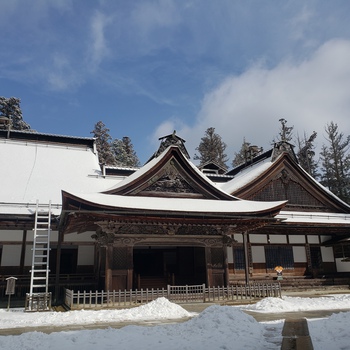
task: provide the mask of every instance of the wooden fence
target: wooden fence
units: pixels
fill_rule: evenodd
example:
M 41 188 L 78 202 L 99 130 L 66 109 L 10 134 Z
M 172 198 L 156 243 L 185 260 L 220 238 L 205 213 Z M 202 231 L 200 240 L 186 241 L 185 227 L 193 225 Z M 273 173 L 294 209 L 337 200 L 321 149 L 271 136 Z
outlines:
M 204 285 L 169 286 L 166 288 L 158 289 L 106 291 L 79 291 L 75 292 L 65 288 L 65 305 L 70 309 L 103 308 L 108 308 L 130 306 L 135 306 L 147 303 L 160 297 L 164 297 L 171 301 L 176 303 L 207 302 L 226 302 L 245 299 L 249 299 L 269 297 L 281 297 L 281 287 L 280 283 L 253 283 L 255 284 L 232 285 L 225 287 L 207 287 Z

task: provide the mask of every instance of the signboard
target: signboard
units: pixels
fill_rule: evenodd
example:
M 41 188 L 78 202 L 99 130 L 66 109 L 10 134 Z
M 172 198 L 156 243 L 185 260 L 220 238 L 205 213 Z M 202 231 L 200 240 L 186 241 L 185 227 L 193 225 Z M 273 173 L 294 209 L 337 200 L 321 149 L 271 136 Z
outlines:
M 5 279 L 7 280 L 7 285 L 5 294 L 7 295 L 11 295 L 15 294 L 15 283 L 17 279 L 16 277 L 10 277 Z

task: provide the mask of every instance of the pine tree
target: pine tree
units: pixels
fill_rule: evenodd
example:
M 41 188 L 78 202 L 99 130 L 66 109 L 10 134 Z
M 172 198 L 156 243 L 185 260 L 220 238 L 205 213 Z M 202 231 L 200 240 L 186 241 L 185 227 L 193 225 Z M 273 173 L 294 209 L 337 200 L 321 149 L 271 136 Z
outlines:
M 316 179 L 319 176 L 317 167 L 317 163 L 315 160 L 315 153 L 314 148 L 315 150 L 314 142 L 318 134 L 314 131 L 309 138 L 305 133 L 303 139 L 298 138 L 298 145 L 299 149 L 297 153 L 297 156 L 300 166 L 312 176 Z
M 196 149 L 199 153 L 199 155 L 195 154 L 194 160 L 200 160 L 200 166 L 213 162 L 222 167 L 227 169 L 226 163 L 228 160 L 227 155 L 224 153 L 227 146 L 226 145 L 218 134 L 215 133 L 215 128 L 211 127 L 205 131 L 205 136 L 201 138 L 201 141 L 199 145 Z
M 9 118 L 11 122 L 11 129 L 18 130 L 31 130 L 30 125 L 26 123 L 23 119 L 22 113 L 20 105 L 20 99 L 15 97 L 6 98 L 4 97 L 0 97 L 0 116 Z
M 94 130 L 90 133 L 92 133 L 96 139 L 96 145 L 100 164 L 108 165 L 113 166 L 116 164 L 116 161 L 111 148 L 110 142 L 112 138 L 109 134 L 109 130 L 102 121 L 100 121 L 95 124 Z
M 344 134 L 338 131 L 338 124 L 332 122 L 325 127 L 327 135 L 328 146 L 323 145 L 321 153 L 322 168 L 321 183 L 341 199 L 349 203 L 350 201 L 350 156 L 349 152 L 350 140 L 350 135 L 345 138 Z
M 283 118 L 279 119 L 279 120 L 281 124 L 281 128 L 278 136 L 278 140 L 284 142 L 289 142 L 292 140 L 293 136 L 293 132 L 294 126 L 290 127 L 287 127 L 287 120 L 286 120 Z
M 233 162 L 232 160 L 232 167 L 236 167 L 242 164 L 245 164 L 249 162 L 263 151 L 263 149 L 264 148 L 253 145 L 252 147 L 248 141 L 247 143 L 244 137 L 244 139 L 240 150 L 237 154 L 235 151 Z
M 111 146 L 113 151 L 117 166 L 135 167 L 139 167 L 140 163 L 135 151 L 134 150 L 133 145 L 130 138 L 128 137 L 123 137 L 122 140 L 118 139 L 116 139 L 112 142 Z

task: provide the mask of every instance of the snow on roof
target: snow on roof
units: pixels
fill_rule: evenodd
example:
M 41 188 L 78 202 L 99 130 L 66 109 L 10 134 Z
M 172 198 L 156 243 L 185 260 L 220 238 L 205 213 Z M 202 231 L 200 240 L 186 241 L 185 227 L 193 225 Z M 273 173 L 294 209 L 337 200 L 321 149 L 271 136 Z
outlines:
M 72 193 L 72 195 L 90 203 L 93 204 L 116 208 L 143 210 L 147 211 L 151 210 L 167 212 L 169 211 L 176 212 L 182 212 L 201 213 L 203 212 L 216 214 L 220 213 L 224 215 L 226 213 L 244 214 L 267 211 L 273 208 L 283 205 L 286 201 L 262 202 L 243 200 L 217 200 L 201 199 L 179 198 L 148 197 L 134 196 L 124 196 L 99 193 L 80 194 Z
M 253 181 L 257 178 L 272 166 L 271 158 L 267 158 L 257 163 L 255 163 L 245 168 L 240 172 L 231 180 L 227 182 L 218 185 L 221 189 L 230 194 L 234 192 L 248 184 Z
M 142 167 L 136 170 L 136 171 L 126 178 L 118 183 L 107 189 L 107 191 L 111 191 L 115 189 L 117 189 L 130 183 L 147 172 L 148 171 L 163 158 L 166 152 L 161 153 L 159 156 L 154 158 Z
M 30 138 L 31 140 L 30 136 L 35 136 L 35 138 L 40 139 L 44 139 L 47 137 L 51 138 L 53 140 L 58 140 L 62 139 L 63 143 L 66 140 L 71 140 L 75 141 L 79 140 L 84 141 L 88 141 L 92 142 L 96 139 L 94 137 L 90 137 L 74 136 L 58 134 L 46 133 L 28 130 L 12 130 L 11 128 L 10 133 L 10 137 L 15 136 L 15 137 L 21 135 L 27 135 L 29 141 Z M 4 130 L 2 130 L 6 132 L 8 131 Z
M 132 174 L 131 175 L 107 190 L 109 192 L 113 190 L 117 189 L 130 183 L 141 176 L 146 173 L 151 169 L 156 166 L 156 164 L 162 160 L 170 151 L 170 149 L 178 146 L 171 145 L 163 152 L 159 156 L 154 158 Z M 229 193 L 225 191 L 215 183 L 206 176 L 203 172 L 199 170 L 197 166 L 195 165 L 184 156 L 183 157 L 184 161 L 188 163 L 188 164 L 205 182 L 210 183 L 210 185 L 214 187 L 225 194 L 225 196 L 230 195 Z M 232 199 L 237 199 L 237 198 L 231 195 Z M 181 150 L 180 151 L 182 154 Z
M 306 176 L 317 186 L 322 190 L 332 197 L 337 201 L 341 203 L 345 206 L 349 208 L 350 211 L 350 205 L 341 200 L 341 199 L 332 192 L 327 188 L 320 183 L 315 179 L 304 169 L 298 164 L 297 164 L 301 171 L 304 172 L 305 176 Z
M 66 144 L 39 143 L 26 140 L 1 139 L 0 144 L 0 156 L 2 171 L 0 175 L 0 180 L 2 184 L 0 204 L 0 213 L 16 213 L 20 214 L 31 213 L 33 205 L 38 200 L 41 204 L 52 202 L 55 207 L 59 207 L 62 201 L 61 194 L 62 189 L 78 193 L 89 191 L 101 191 L 110 186 L 111 180 L 102 179 L 97 156 L 90 147 L 78 145 Z
M 313 223 L 313 224 L 317 223 L 322 224 L 322 223 L 327 224 L 343 224 L 350 225 L 350 214 L 331 213 L 319 212 L 301 212 L 283 211 L 283 210 L 275 217 L 284 221 L 282 222 L 291 223 Z
M 231 194 L 253 181 L 259 177 L 270 168 L 274 164 L 269 157 L 257 163 L 255 163 L 242 169 L 233 179 L 225 183 L 217 184 L 221 189 Z M 319 188 L 335 199 L 337 201 L 350 209 L 350 205 L 349 205 L 343 201 L 328 189 L 325 187 L 315 179 L 306 171 L 298 164 L 296 162 L 295 166 L 296 165 L 302 173 Z M 281 157 L 282 155 L 278 156 Z

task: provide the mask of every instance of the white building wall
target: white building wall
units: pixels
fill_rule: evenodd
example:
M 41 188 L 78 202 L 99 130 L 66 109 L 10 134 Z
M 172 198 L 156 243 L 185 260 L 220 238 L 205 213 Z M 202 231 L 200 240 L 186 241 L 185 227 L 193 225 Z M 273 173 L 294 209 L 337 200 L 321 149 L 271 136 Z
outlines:
M 93 265 L 94 263 L 94 246 L 79 246 L 78 249 L 78 259 L 77 264 L 81 266 L 84 265 Z
M 20 264 L 21 249 L 21 245 L 4 245 L 2 250 L 1 265 L 2 267 L 7 266 L 19 266 Z
M 267 244 L 267 235 L 260 235 L 254 234 L 250 234 L 249 237 L 249 241 L 252 243 L 258 243 Z
M 252 251 L 252 259 L 253 263 L 264 263 L 266 262 L 265 255 L 265 251 L 263 246 L 253 246 L 251 247 Z
M 292 244 L 305 244 L 306 242 L 305 236 L 303 235 L 289 235 L 289 243 Z
M 271 245 L 272 244 L 287 244 L 287 236 L 285 235 L 270 235 L 269 237 Z
M 314 236 L 312 235 L 308 235 L 307 238 L 309 244 L 317 244 L 321 243 L 319 241 L 319 236 L 315 235 Z
M 234 239 L 239 243 L 243 243 L 243 234 L 234 234 Z
M 32 255 L 33 253 L 32 248 L 32 244 L 28 244 L 30 245 L 26 245 L 25 255 L 24 266 L 31 266 L 32 264 Z
M 320 236 L 321 243 L 322 243 L 331 239 L 332 239 L 332 236 Z
M 350 272 L 350 262 L 341 262 L 342 258 L 338 258 L 334 260 L 336 260 L 336 266 L 337 272 Z
M 228 263 L 233 263 L 233 254 L 232 247 L 226 247 L 226 248 Z
M 334 258 L 333 249 L 332 247 L 321 247 L 321 251 L 322 261 L 325 262 L 334 262 Z
M 292 246 L 293 250 L 294 262 L 299 262 L 303 263 L 307 262 L 306 251 L 304 246 Z
M 0 233 L 0 241 L 3 242 L 22 242 L 23 236 L 23 231 L 19 230 L 1 230 Z

